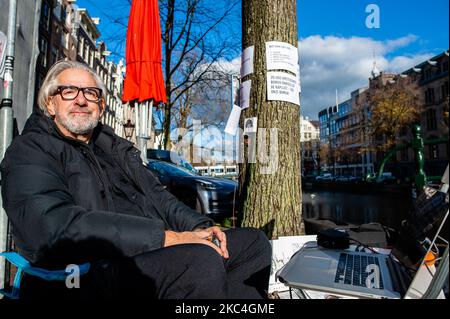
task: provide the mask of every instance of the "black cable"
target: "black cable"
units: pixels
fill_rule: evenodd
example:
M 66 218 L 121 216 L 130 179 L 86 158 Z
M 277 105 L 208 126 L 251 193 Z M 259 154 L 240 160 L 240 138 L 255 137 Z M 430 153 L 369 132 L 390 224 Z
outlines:
M 366 248 L 372 251 L 373 253 L 378 254 L 379 254 L 379 253 L 367 245 L 357 240 L 350 237 L 349 239 L 348 237 L 348 239 L 353 241 L 359 244 L 360 245 L 356 248 L 359 248 L 359 246 L 363 246 L 361 247 Z

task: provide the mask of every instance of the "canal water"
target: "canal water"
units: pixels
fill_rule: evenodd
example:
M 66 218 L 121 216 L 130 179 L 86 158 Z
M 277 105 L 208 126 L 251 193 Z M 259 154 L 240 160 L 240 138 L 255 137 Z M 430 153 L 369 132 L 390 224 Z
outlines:
M 339 223 L 349 223 L 359 225 L 364 223 L 377 222 L 395 229 L 400 229 L 401 221 L 405 219 L 411 207 L 411 198 L 407 194 L 401 193 L 354 193 L 347 191 L 313 190 L 303 190 L 303 218 L 310 218 L 330 219 Z

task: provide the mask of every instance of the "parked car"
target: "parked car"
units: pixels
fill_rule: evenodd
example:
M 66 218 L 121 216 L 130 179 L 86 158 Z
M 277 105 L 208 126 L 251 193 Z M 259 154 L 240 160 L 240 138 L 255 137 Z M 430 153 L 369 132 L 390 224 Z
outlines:
M 393 176 L 391 172 L 383 172 L 380 177 L 377 177 L 377 173 L 373 173 L 367 174 L 365 180 L 368 182 L 375 182 L 381 184 L 393 184 L 397 182 L 397 178 L 394 176 Z
M 166 188 L 170 192 L 181 201 L 189 207 L 216 220 L 227 217 L 231 217 L 236 206 L 237 190 L 238 183 L 232 180 L 202 176 L 195 173 L 185 168 L 166 162 L 158 160 L 149 160 L 147 167 L 160 181 Z
M 186 160 L 175 152 L 171 151 L 156 149 L 147 149 L 147 158 L 150 159 L 154 159 L 163 161 L 177 165 L 185 168 L 193 172 L 194 173 L 198 173 L 198 171 Z
M 341 175 L 343 176 L 339 176 L 335 177 L 334 181 L 338 182 L 351 183 L 355 183 L 362 180 L 361 179 L 361 178 L 356 177 L 351 175 Z
M 387 172 L 383 172 L 379 178 L 378 177 L 376 181 L 377 183 L 386 184 L 393 184 L 397 182 L 397 178 L 396 177 L 391 174 L 393 173 Z
M 316 177 L 316 181 L 332 181 L 333 179 L 333 175 L 330 173 L 324 173 Z
M 344 175 L 340 176 L 336 176 L 334 179 L 335 182 L 347 182 L 349 181 L 349 177 Z

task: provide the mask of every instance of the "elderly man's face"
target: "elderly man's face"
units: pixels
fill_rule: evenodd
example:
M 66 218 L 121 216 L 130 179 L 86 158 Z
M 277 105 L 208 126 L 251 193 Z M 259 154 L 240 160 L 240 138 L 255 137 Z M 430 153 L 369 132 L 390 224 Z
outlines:
M 47 105 L 47 109 L 50 115 L 54 116 L 55 123 L 64 135 L 69 136 L 84 141 L 88 141 L 102 114 L 104 109 L 104 101 L 93 102 L 86 99 L 82 91 L 79 91 L 77 96 L 72 100 L 64 100 L 60 94 L 56 94 L 51 97 Z M 58 86 L 72 86 L 80 88 L 93 87 L 97 87 L 96 83 L 92 76 L 86 71 L 78 69 L 68 69 L 60 73 L 57 79 Z

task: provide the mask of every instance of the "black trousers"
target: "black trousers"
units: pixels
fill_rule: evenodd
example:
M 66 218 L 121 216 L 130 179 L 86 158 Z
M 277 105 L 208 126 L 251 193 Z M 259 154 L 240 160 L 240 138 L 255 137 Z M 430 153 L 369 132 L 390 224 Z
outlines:
M 271 258 L 271 246 L 265 234 L 257 229 L 249 228 L 237 228 L 226 231 L 229 259 L 223 259 L 213 248 L 200 244 L 189 244 L 172 246 L 141 254 L 127 260 L 113 261 L 109 260 L 94 264 L 88 274 L 81 277 L 80 288 L 68 289 L 63 282 L 51 283 L 28 277 L 27 284 L 21 290 L 21 297 L 25 299 L 50 297 L 55 298 L 88 299 L 218 299 L 256 299 L 267 298 L 267 291 L 270 272 Z

